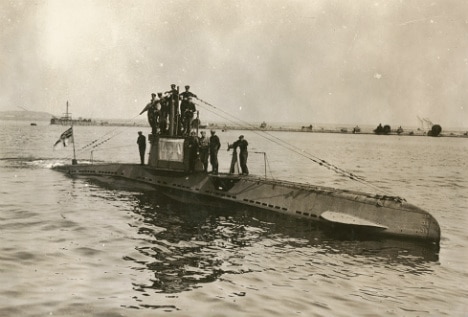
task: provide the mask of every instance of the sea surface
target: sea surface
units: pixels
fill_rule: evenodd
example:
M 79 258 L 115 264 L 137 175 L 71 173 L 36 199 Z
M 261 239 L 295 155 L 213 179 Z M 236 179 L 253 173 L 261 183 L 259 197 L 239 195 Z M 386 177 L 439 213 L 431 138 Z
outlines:
M 314 184 L 372 192 L 380 191 L 399 196 L 431 213 L 439 222 L 442 232 L 440 248 L 411 241 L 385 239 L 375 240 L 338 238 L 310 223 L 274 214 L 261 213 L 241 207 L 218 209 L 184 205 L 154 193 L 108 187 L 82 179 L 72 179 L 52 169 L 55 165 L 69 163 L 73 155 L 73 146 L 53 148 L 53 144 L 68 127 L 48 125 L 47 121 L 31 127 L 28 122 L 0 121 L 0 316 L 468 316 L 468 139 L 397 136 L 278 132 L 265 135 L 254 131 L 218 131 L 222 146 L 220 153 L 220 171 L 228 171 L 231 153 L 225 150 L 242 132 L 249 143 L 249 167 L 254 174 Z M 126 127 L 78 127 L 74 127 L 76 155 L 79 161 L 110 162 L 139 162 L 136 140 L 138 129 L 149 134 L 150 128 Z M 366 184 L 353 182 L 299 154 L 308 153 L 344 170 L 365 177 Z M 81 149 L 90 143 L 93 153 Z

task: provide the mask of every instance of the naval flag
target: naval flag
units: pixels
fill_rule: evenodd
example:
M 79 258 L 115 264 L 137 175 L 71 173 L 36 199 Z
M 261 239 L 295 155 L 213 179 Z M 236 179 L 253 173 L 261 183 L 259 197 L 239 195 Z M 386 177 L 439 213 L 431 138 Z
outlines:
M 73 142 L 73 131 L 71 127 L 64 132 L 62 133 L 60 137 L 56 142 L 54 145 L 54 147 L 60 143 L 61 141 L 63 144 L 63 146 L 65 146 L 67 145 L 66 141 L 71 138 L 71 142 Z

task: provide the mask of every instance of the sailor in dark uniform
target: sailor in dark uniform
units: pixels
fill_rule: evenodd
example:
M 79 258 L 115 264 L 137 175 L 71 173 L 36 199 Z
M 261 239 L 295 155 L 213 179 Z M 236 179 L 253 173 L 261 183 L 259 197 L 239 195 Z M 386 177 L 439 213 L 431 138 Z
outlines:
M 195 132 L 190 133 L 190 138 L 188 138 L 189 158 L 189 172 L 194 172 L 195 170 L 196 165 L 197 161 L 199 158 L 199 140 Z
M 182 107 L 183 105 L 188 103 L 190 97 L 193 98 L 197 98 L 197 95 L 189 91 L 190 87 L 191 86 L 186 85 L 185 87 L 185 91 L 181 93 L 180 92 L 181 106 L 181 113 L 183 113 L 182 111 Z
M 183 121 L 183 126 L 184 129 L 182 134 L 189 135 L 191 130 L 191 125 L 196 109 L 195 105 L 192 101 L 192 97 L 189 97 L 185 107 L 183 109 L 184 112 L 182 113 Z M 182 106 L 181 109 L 182 111 Z
M 180 111 L 181 118 L 183 131 L 182 132 L 183 134 L 188 135 L 191 129 L 187 129 L 187 126 L 189 126 L 193 117 L 193 112 L 195 112 L 195 106 L 194 106 L 192 98 L 196 98 L 197 96 L 188 90 L 191 88 L 187 84 L 185 87 L 185 91 L 179 94 L 181 100 Z M 192 111 L 192 115 L 189 113 L 185 113 L 188 109 Z M 187 120 L 187 116 L 191 117 L 190 116 L 192 117 Z
M 201 131 L 201 137 L 199 137 L 199 153 L 200 159 L 203 164 L 204 171 L 207 172 L 208 170 L 208 161 L 210 146 L 209 141 L 210 143 L 210 139 L 206 137 L 206 133 L 205 131 Z
M 161 134 L 165 134 L 167 133 L 168 125 L 168 117 L 170 113 L 170 105 L 171 99 L 170 101 L 170 96 L 163 96 L 162 93 L 158 93 L 160 106 L 161 107 L 160 112 L 160 121 L 159 125 L 160 131 Z
M 170 99 L 176 101 L 178 98 L 178 91 L 175 84 L 171 84 L 171 90 L 165 92 L 166 95 L 170 97 Z M 178 104 L 177 107 L 178 109 Z
M 146 148 L 146 138 L 142 133 L 141 131 L 138 131 L 138 135 L 139 135 L 137 139 L 137 145 L 138 143 L 140 157 L 141 165 L 144 165 L 144 159 Z
M 234 151 L 235 154 L 238 147 L 240 149 L 239 158 L 242 175 L 248 175 L 249 171 L 247 166 L 248 150 L 247 151 L 248 144 L 247 140 L 245 140 L 243 135 L 240 135 L 238 140 L 231 145 L 228 146 L 228 151 L 231 147 L 235 150 Z
M 178 88 L 175 84 L 171 84 L 171 90 L 167 91 L 164 93 L 166 102 L 167 111 L 166 126 L 169 127 L 172 125 L 177 127 L 177 121 L 180 114 L 179 113 L 179 93 Z M 169 121 L 174 120 L 174 123 Z M 175 110 L 172 110 L 172 106 L 173 108 Z M 168 132 L 170 131 L 165 131 Z
M 157 128 L 159 124 L 160 110 L 160 103 L 159 105 L 160 100 L 156 98 L 156 94 L 152 93 L 151 97 L 152 96 L 151 100 L 146 106 L 140 113 L 140 115 L 147 111 L 149 125 L 152 127 L 152 134 L 155 135 L 157 134 Z
M 219 138 L 216 134 L 215 130 L 211 130 L 211 135 L 209 143 L 209 147 L 210 147 L 209 151 L 210 159 L 210 163 L 212 166 L 212 173 L 216 175 L 217 173 L 218 175 L 218 152 L 221 146 Z

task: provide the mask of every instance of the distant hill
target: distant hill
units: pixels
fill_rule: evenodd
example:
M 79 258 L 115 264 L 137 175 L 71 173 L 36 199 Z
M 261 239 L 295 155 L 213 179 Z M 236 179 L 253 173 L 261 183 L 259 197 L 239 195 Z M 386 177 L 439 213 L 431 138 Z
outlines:
M 52 115 L 48 113 L 44 112 L 30 111 L 0 111 L 0 120 L 17 120 L 38 121 L 47 121 L 51 119 Z

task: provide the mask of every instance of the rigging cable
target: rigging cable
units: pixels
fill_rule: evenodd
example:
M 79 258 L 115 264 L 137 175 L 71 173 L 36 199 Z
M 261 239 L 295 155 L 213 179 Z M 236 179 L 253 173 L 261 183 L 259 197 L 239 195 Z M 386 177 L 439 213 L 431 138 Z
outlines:
M 252 132 L 280 146 L 305 158 L 342 176 L 358 182 L 367 186 L 371 187 L 380 192 L 385 192 L 380 188 L 366 180 L 361 176 L 351 173 L 328 162 L 312 154 L 307 152 L 302 149 L 287 142 L 273 135 L 267 131 L 260 131 L 263 133 L 258 133 L 257 127 L 232 115 L 225 111 L 197 97 L 198 100 L 204 104 L 214 109 L 223 113 L 225 115 L 220 115 L 216 113 L 205 108 L 207 110 L 217 115 L 234 123 L 239 122 L 243 125 L 252 129 Z M 231 116 L 233 119 L 226 118 Z
M 110 130 L 101 136 L 89 143 L 80 148 L 78 151 L 83 151 L 89 147 L 94 148 L 95 148 L 108 141 L 114 137 L 122 133 L 123 132 L 123 128 L 118 126 L 111 130 Z M 103 138 L 108 135 L 119 129 L 122 130 L 116 134 L 114 134 L 106 139 L 98 143 L 99 139 Z M 140 115 L 137 115 L 133 117 L 124 123 L 132 121 L 137 117 Z M 128 126 L 124 128 L 129 128 Z

